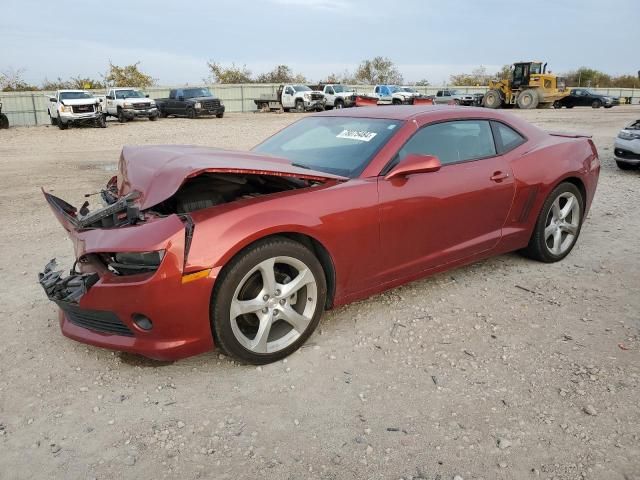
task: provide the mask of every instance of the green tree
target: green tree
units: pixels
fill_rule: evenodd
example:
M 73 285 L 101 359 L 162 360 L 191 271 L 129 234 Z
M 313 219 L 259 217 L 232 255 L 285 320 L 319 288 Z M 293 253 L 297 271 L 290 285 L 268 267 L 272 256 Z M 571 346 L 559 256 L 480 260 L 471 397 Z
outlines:
M 292 70 L 289 66 L 280 64 L 275 67 L 269 72 L 261 74 L 256 78 L 256 83 L 306 83 L 306 78 L 301 74 L 294 74 Z
M 240 67 L 232 63 L 230 67 L 224 67 L 216 61 L 208 61 L 207 65 L 210 71 L 210 75 L 209 79 L 212 83 L 233 84 L 251 83 L 253 81 L 252 76 L 252 72 L 244 65 Z
M 129 87 L 146 88 L 154 85 L 157 81 L 152 77 L 142 72 L 139 69 L 140 61 L 130 65 L 122 66 L 114 65 L 110 60 L 109 65 L 109 70 L 105 76 L 105 82 L 109 85 L 116 87 Z
M 105 85 L 102 81 L 85 77 L 76 76 L 68 80 L 63 80 L 59 77 L 55 80 L 51 81 L 45 78 L 42 84 L 42 90 L 74 89 L 98 89 L 105 88 Z
M 495 73 L 494 78 L 498 80 L 510 79 L 511 75 L 511 67 L 513 66 L 506 64 L 508 65 L 503 65 L 503 67 L 499 71 Z
M 403 84 L 403 78 L 399 71 L 393 62 L 388 57 L 377 56 L 370 60 L 363 60 L 358 67 L 354 75 L 355 79 L 358 83 L 363 83 L 371 85 L 378 84 Z
M 598 87 L 610 87 L 611 79 L 610 75 L 589 67 L 581 67 L 576 70 L 568 72 L 562 75 L 562 76 L 566 78 L 567 86 Z
M 487 68 L 481 65 L 475 69 L 469 74 L 465 73 L 450 75 L 450 84 L 456 86 L 482 86 L 487 85 L 489 80 L 490 76 L 487 72 Z
M 7 92 L 16 91 L 27 91 L 38 90 L 38 86 L 31 85 L 26 82 L 23 77 L 25 70 L 23 69 L 12 69 L 10 68 L 0 72 L 0 90 Z
M 423 79 L 416 82 L 415 81 L 415 86 L 430 86 L 430 82 L 426 79 Z

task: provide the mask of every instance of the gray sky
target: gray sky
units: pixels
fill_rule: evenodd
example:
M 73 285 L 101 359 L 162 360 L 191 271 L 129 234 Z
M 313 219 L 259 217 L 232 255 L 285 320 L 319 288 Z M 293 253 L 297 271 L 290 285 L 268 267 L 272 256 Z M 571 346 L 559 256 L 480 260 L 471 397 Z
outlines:
M 538 0 L 534 2 L 508 2 L 501 0 L 400 0 L 235 0 L 166 2 L 147 0 L 74 1 L 1 0 L 0 6 L 0 70 L 25 68 L 25 79 L 38 84 L 45 78 L 80 76 L 96 77 L 105 72 L 109 60 L 120 65 L 141 61 L 141 69 L 156 78 L 161 85 L 200 83 L 208 74 L 206 60 L 214 59 L 222 63 L 245 64 L 255 74 L 269 70 L 276 64 L 284 63 L 315 81 L 332 72 L 354 71 L 360 60 L 378 55 L 388 56 L 396 63 L 407 82 L 427 78 L 434 86 L 446 82 L 450 74 L 466 72 L 482 64 L 492 73 L 502 65 L 525 59 L 546 60 L 553 72 L 562 72 L 582 66 L 591 66 L 611 74 L 636 73 L 640 68 L 640 0 Z

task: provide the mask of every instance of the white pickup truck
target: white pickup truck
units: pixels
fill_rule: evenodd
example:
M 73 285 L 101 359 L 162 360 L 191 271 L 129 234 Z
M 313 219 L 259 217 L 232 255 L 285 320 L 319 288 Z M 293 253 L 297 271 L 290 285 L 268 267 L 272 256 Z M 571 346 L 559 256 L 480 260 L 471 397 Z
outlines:
M 322 90 L 326 100 L 325 105 L 325 109 L 330 109 L 334 108 L 339 109 L 347 107 L 351 107 L 355 105 L 356 94 L 354 89 L 340 84 L 326 84 L 318 86 L 318 90 Z
M 323 111 L 325 106 L 325 96 L 322 91 L 314 90 L 305 85 L 293 84 L 287 84 L 279 86 L 275 94 L 264 94 L 254 100 L 257 107 L 263 110 L 278 110 L 282 109 L 287 112 L 293 109 L 297 112 L 302 112 L 314 110 Z
M 54 96 L 49 96 L 48 114 L 52 125 L 56 125 L 63 130 L 74 124 L 92 124 L 98 127 L 105 128 L 106 124 L 105 118 L 102 111 L 102 99 L 96 97 L 89 92 L 82 90 L 57 90 Z
M 130 87 L 115 87 L 108 89 L 105 99 L 105 107 L 103 112 L 105 116 L 112 116 L 117 117 L 120 123 L 124 123 L 135 118 L 142 117 L 154 121 L 158 119 L 159 115 L 159 111 L 154 100 L 148 98 L 149 96 L 145 94 L 138 89 Z

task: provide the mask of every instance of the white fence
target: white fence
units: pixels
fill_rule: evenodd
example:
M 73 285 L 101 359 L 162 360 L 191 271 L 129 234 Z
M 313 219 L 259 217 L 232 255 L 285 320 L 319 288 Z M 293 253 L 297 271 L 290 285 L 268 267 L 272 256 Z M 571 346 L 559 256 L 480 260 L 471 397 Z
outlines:
M 7 115 L 12 126 L 35 126 L 49 123 L 47 112 L 49 103 L 48 98 L 54 92 L 38 91 L 31 92 L 0 92 L 0 100 L 3 104 L 2 111 Z M 264 94 L 274 93 L 279 85 L 273 84 L 240 84 L 234 85 L 222 84 L 210 85 L 211 91 L 224 102 L 227 112 L 251 112 L 256 110 L 256 106 L 253 100 Z M 608 95 L 631 99 L 632 103 L 637 103 L 640 93 L 640 89 L 606 88 L 593 88 L 592 90 Z M 151 98 L 168 97 L 170 89 L 176 87 L 153 87 L 145 90 Z M 452 87 L 446 87 L 459 90 L 466 93 L 486 92 L 486 87 Z M 420 92 L 427 95 L 433 95 L 443 87 L 414 87 Z M 364 85 L 353 86 L 358 93 L 367 93 L 373 91 L 373 87 Z M 93 90 L 94 95 L 105 95 L 105 90 Z

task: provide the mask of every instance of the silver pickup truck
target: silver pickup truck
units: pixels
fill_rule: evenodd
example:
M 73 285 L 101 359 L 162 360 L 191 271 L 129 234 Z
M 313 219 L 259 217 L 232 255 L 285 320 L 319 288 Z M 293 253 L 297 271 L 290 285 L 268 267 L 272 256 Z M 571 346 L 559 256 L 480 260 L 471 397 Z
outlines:
M 466 93 L 453 89 L 444 89 L 442 90 L 438 90 L 434 99 L 436 104 L 448 104 L 452 103 L 462 105 L 472 106 L 481 104 L 483 95 L 482 94 Z

